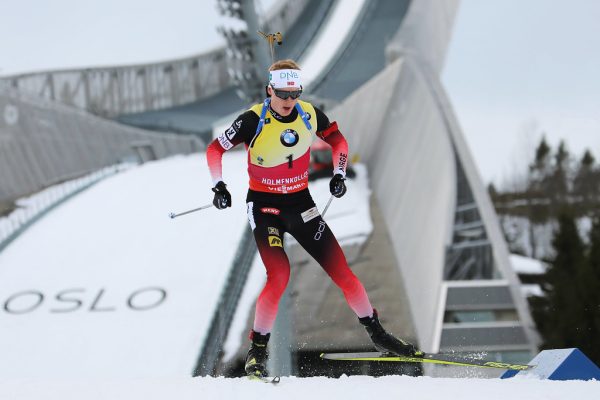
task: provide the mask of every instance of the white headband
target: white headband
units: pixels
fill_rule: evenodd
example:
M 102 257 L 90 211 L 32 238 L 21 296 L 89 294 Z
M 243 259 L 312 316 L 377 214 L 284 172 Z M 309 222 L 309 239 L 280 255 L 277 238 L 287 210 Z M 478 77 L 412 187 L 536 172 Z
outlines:
M 296 69 L 283 69 L 279 70 L 274 70 L 269 73 L 269 83 L 272 87 L 276 89 L 287 88 L 300 88 L 302 84 L 301 83 L 301 71 Z

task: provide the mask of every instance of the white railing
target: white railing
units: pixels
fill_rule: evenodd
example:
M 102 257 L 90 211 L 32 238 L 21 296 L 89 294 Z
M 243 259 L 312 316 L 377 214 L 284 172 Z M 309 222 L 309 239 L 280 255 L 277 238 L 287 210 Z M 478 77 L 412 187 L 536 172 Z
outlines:
M 16 204 L 17 208 L 6 216 L 0 218 L 0 253 L 26 229 L 37 220 L 68 199 L 104 179 L 134 166 L 136 164 L 130 163 L 124 163 L 104 168 L 76 179 L 71 180 L 51 186 L 31 196 L 17 200 Z

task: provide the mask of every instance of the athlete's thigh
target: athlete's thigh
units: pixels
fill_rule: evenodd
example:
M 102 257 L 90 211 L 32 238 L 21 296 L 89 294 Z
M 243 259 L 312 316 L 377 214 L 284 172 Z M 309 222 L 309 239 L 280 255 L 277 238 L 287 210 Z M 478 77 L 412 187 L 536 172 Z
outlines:
M 289 228 L 289 232 L 310 255 L 325 268 L 329 265 L 333 255 L 339 256 L 342 251 L 336 239 L 328 225 L 323 219 L 315 206 L 297 213 L 293 218 Z
M 279 215 L 275 215 L 271 213 L 262 211 L 266 208 L 255 202 L 247 202 L 249 222 L 259 251 L 265 265 L 268 269 L 267 263 L 276 262 L 287 262 L 287 257 L 283 249 L 284 226 Z

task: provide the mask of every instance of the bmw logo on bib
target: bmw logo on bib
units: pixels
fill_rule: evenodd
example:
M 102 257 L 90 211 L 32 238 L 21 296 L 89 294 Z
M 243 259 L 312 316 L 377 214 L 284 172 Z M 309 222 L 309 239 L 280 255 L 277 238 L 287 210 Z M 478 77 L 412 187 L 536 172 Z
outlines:
M 292 147 L 297 144 L 299 140 L 299 136 L 297 132 L 295 130 L 289 129 L 285 129 L 281 134 L 280 139 L 282 144 L 287 147 Z

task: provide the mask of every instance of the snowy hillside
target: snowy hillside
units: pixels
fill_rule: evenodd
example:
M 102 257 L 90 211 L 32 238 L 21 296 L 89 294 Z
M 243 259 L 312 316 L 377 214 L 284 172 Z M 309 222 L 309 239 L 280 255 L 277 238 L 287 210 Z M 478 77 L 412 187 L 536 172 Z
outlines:
M 0 291 L 4 308 L 0 313 L 2 329 L 0 376 L 19 378 L 81 378 L 100 377 L 109 378 L 176 377 L 189 376 L 194 367 L 205 332 L 228 271 L 239 237 L 247 224 L 244 203 L 246 177 L 234 171 L 245 168 L 245 153 L 227 154 L 224 172 L 231 177 L 229 182 L 236 207 L 222 212 L 213 208 L 176 220 L 168 218 L 168 212 L 188 209 L 211 202 L 210 182 L 204 156 L 178 157 L 145 165 L 108 178 L 66 202 L 32 226 L 0 254 Z
M 233 196 L 233 208 L 221 211 L 211 208 L 175 219 L 167 218 L 170 212 L 180 212 L 212 202 L 211 184 L 204 153 L 152 162 L 110 177 L 65 202 L 34 224 L 0 254 L 0 324 L 2 328 L 0 378 L 65 379 L 181 378 L 191 375 L 231 265 L 241 234 L 248 226 L 245 202 L 247 187 L 246 152 L 234 151 L 224 155 L 224 177 Z M 348 181 L 348 194 L 332 203 L 326 218 L 335 233 L 345 242 L 365 240 L 371 230 L 368 182 L 364 166 L 356 165 L 357 179 Z M 265 279 L 264 267 L 257 258 L 230 334 L 226 350 L 230 355 L 238 347 L 245 320 Z M 317 206 L 322 210 L 329 198 L 328 179 L 310 183 Z
M 170 211 L 182 211 L 211 201 L 210 182 L 203 154 L 153 162 L 109 178 L 68 201 L 38 222 L 0 254 L 0 292 L 4 306 L 0 313 L 2 328 L 0 375 L 0 399 L 20 400 L 121 399 L 236 399 L 250 396 L 268 400 L 340 397 L 351 399 L 402 397 L 437 400 L 449 396 L 467 400 L 520 398 L 539 399 L 593 398 L 600 393 L 600 382 L 557 382 L 523 379 L 499 380 L 393 377 L 372 378 L 364 376 L 344 377 L 340 379 L 284 377 L 278 386 L 238 379 L 214 378 L 188 378 L 232 257 L 232 250 L 246 224 L 244 201 L 247 184 L 244 151 L 225 154 L 224 173 L 234 200 L 234 208 L 224 211 L 209 209 L 172 221 L 167 216 Z M 351 241 L 368 234 L 372 228 L 368 208 L 369 191 L 364 166 L 356 165 L 358 178 L 348 182 L 348 195 L 332 203 L 327 219 L 337 235 Z M 227 353 L 232 354 L 239 345 L 240 330 L 264 279 L 261 262 L 257 259 L 232 328 L 233 334 L 227 344 Z M 321 210 L 328 199 L 327 180 L 310 183 L 317 204 Z
M 508 240 L 508 244 L 511 252 L 519 254 L 523 254 L 531 258 L 540 259 L 538 260 L 554 258 L 554 251 L 552 247 L 552 240 L 557 229 L 558 225 L 555 220 L 551 220 L 543 224 L 532 224 L 528 218 L 516 216 L 499 214 L 499 219 L 504 233 Z M 581 238 L 587 242 L 592 223 L 590 218 L 586 216 L 578 219 L 576 221 Z

